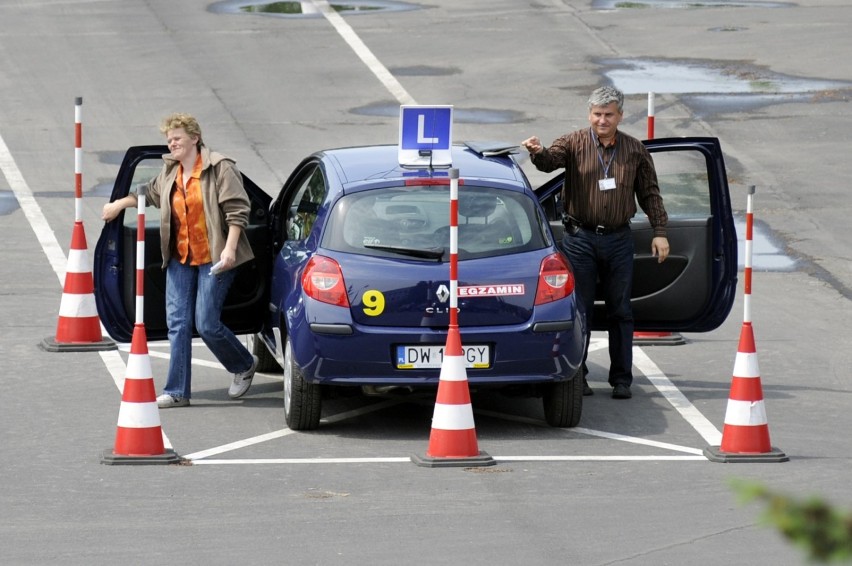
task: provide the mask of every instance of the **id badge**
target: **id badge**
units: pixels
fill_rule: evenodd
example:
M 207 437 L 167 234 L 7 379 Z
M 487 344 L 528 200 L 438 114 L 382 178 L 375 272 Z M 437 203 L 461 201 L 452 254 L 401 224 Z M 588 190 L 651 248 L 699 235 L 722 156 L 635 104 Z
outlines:
M 614 178 L 605 178 L 598 181 L 599 186 L 599 190 L 604 191 L 608 190 L 612 190 L 616 188 L 616 183 Z

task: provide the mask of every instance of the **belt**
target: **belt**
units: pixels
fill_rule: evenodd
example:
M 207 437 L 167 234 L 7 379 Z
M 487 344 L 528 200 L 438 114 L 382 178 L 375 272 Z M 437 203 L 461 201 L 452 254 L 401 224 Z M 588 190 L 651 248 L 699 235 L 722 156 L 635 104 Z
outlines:
M 610 227 L 602 225 L 597 225 L 579 224 L 578 226 L 583 229 L 594 233 L 598 235 L 606 235 L 614 233 L 622 230 L 628 228 L 628 224 L 623 225 L 614 227 Z
M 571 233 L 576 233 L 576 230 L 581 228 L 587 231 L 593 232 L 597 235 L 607 235 L 629 228 L 629 222 L 619 226 L 611 227 L 600 225 L 595 225 L 583 223 L 572 217 L 566 214 L 563 214 L 562 222 L 566 229 Z

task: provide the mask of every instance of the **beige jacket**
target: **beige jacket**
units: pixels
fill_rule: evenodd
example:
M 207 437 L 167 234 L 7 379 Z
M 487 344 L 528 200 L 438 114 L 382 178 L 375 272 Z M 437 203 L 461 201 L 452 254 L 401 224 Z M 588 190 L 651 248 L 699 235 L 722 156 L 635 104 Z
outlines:
M 253 254 L 245 231 L 249 223 L 250 202 L 242 182 L 242 177 L 233 160 L 219 153 L 210 151 L 206 146 L 202 146 L 200 151 L 202 160 L 202 167 L 200 180 L 203 206 L 207 224 L 207 236 L 213 262 L 217 262 L 226 244 L 229 226 L 236 225 L 242 229 L 236 252 L 235 267 L 253 259 Z M 146 203 L 160 209 L 160 233 L 163 268 L 167 266 L 171 253 L 171 193 L 175 183 L 179 163 L 170 153 L 163 156 L 164 166 L 159 175 L 145 185 Z

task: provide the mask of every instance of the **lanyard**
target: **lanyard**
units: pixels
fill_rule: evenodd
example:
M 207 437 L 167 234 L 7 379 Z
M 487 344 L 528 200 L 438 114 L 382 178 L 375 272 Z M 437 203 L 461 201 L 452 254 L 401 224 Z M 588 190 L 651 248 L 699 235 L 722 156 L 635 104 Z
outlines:
M 594 141 L 595 147 L 599 161 L 603 170 L 603 177 L 604 179 L 608 178 L 608 171 L 615 159 L 615 155 L 617 151 L 617 146 L 613 151 L 609 164 L 605 165 L 603 158 L 603 153 L 600 148 L 600 144 L 598 139 L 592 128 L 590 126 L 590 132 L 592 137 Z

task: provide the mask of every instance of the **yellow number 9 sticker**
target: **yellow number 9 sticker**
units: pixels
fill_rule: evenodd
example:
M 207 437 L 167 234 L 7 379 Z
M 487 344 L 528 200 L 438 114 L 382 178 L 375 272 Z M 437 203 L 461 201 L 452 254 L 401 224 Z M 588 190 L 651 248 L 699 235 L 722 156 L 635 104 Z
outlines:
M 379 316 L 384 311 L 385 305 L 385 299 L 383 293 L 377 290 L 368 290 L 363 294 L 362 299 L 364 306 L 364 313 L 369 316 Z

